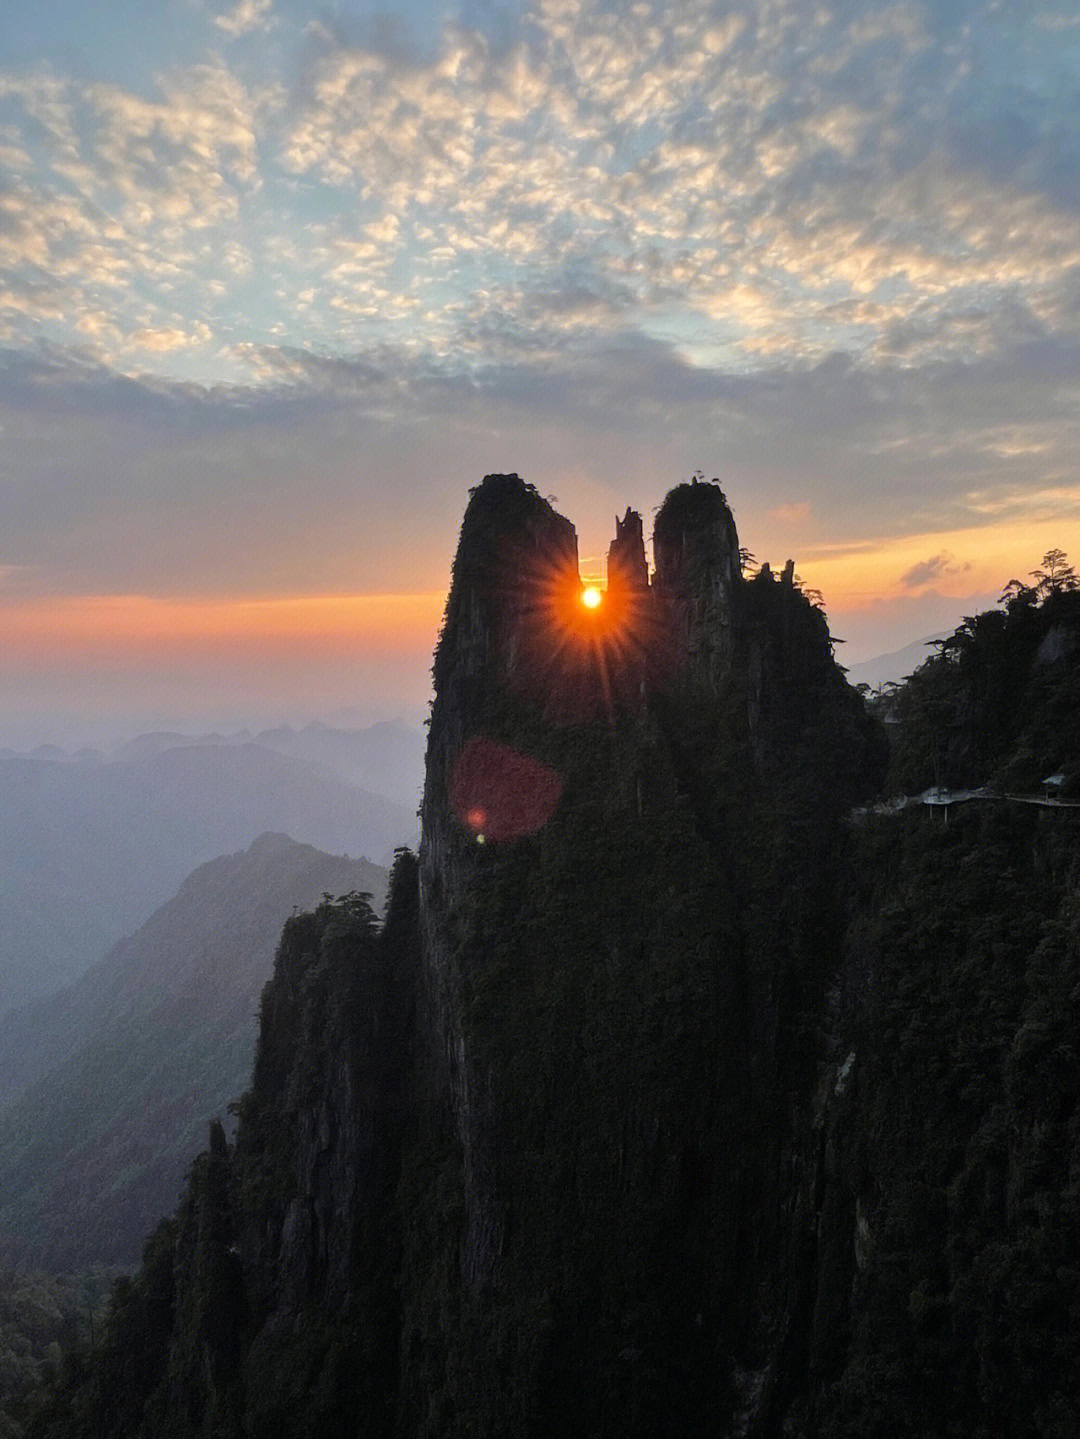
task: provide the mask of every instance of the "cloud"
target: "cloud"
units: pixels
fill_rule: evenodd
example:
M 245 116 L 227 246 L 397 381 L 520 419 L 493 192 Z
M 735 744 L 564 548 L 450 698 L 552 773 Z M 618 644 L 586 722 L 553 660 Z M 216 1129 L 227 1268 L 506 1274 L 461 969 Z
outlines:
M 918 562 L 903 573 L 900 578 L 900 582 L 906 589 L 915 590 L 931 585 L 945 577 L 957 574 L 971 568 L 970 563 L 961 563 L 947 551 L 942 551 L 924 560 Z
M 27 567 L 18 565 L 6 564 L 0 564 L 0 593 L 7 593 L 17 590 L 25 584 L 28 578 Z
M 800 501 L 776 506 L 770 512 L 770 517 L 784 525 L 796 525 L 805 523 L 811 515 L 812 507 L 808 501 Z
M 272 14 L 273 0 L 239 0 L 232 9 L 214 17 L 214 25 L 233 38 L 255 31 L 268 31 L 277 23 Z
M 255 128 L 258 103 L 225 65 L 213 60 L 158 75 L 153 96 L 141 94 L 116 83 L 64 81 L 49 73 L 0 78 L 0 106 L 6 100 L 31 164 L 18 167 L 0 183 L 0 320 L 8 334 L 27 342 L 47 336 L 64 344 L 94 336 L 112 359 L 143 347 L 144 338 L 173 331 L 197 335 L 236 322 L 235 288 L 253 269 L 245 213 L 260 189 Z M 181 347 L 152 342 L 154 355 L 177 355 Z
M 257 150 L 252 102 L 243 84 L 222 64 L 208 63 L 157 78 L 158 98 L 147 99 L 117 85 L 101 83 L 87 86 L 81 98 L 90 106 L 95 126 L 88 156 L 103 180 L 109 181 L 135 205 L 147 196 L 170 218 L 229 212 L 216 207 L 233 203 L 227 195 L 218 195 L 226 179 L 241 185 L 254 184 L 258 179 Z
M 584 514 L 599 516 L 588 553 L 607 544 L 610 506 L 634 503 L 645 511 L 699 464 L 722 479 L 749 549 L 768 558 L 779 525 L 798 525 L 799 555 L 832 556 L 829 580 L 866 550 L 889 551 L 894 539 L 914 531 L 943 536 L 890 563 L 888 585 L 902 572 L 906 591 L 958 575 L 973 552 L 970 534 L 960 548 L 943 537 L 952 530 L 1015 530 L 1038 514 L 1049 522 L 1080 511 L 1075 489 L 1077 363 L 1066 351 L 1019 351 L 1010 359 L 869 371 L 838 355 L 811 366 L 777 362 L 762 370 L 694 366 L 671 344 L 603 333 L 567 352 L 530 347 L 528 334 L 509 333 L 493 361 L 488 340 L 479 341 L 468 366 L 457 353 L 434 357 L 426 347 L 385 343 L 349 355 L 251 343 L 236 348 L 246 380 L 213 386 L 123 371 L 94 353 L 42 348 L 31 354 L 9 353 L 1 365 L 0 422 L 4 428 L 6 561 L 32 566 L 41 583 L 160 592 L 287 586 L 293 589 L 426 588 L 452 548 L 464 490 L 487 471 L 516 469 Z M 203 337 L 189 324 L 144 339 L 171 361 Z M 1022 436 L 1037 429 L 1043 446 L 1034 463 L 1023 454 Z M 149 365 L 157 356 L 146 348 L 131 352 L 125 366 Z M 1007 443 L 986 448 L 987 414 Z M 402 513 L 418 515 L 403 534 Z M 1024 569 L 1027 551 L 1009 564 Z
M 207 343 L 211 336 L 211 331 L 205 324 L 197 323 L 191 331 L 175 327 L 170 327 L 140 330 L 129 336 L 125 343 L 125 348 L 157 353 L 164 353 Z
M 709 5 L 623 9 L 540 4 L 517 39 L 497 52 L 477 30 L 447 28 L 428 57 L 324 36 L 281 142 L 286 167 L 356 194 L 397 225 L 398 252 L 411 256 L 420 290 L 440 280 L 491 282 L 485 266 L 525 271 L 554 297 L 573 284 L 598 295 L 617 282 L 639 325 L 675 306 L 719 328 L 718 340 L 753 357 L 776 353 L 822 356 L 838 343 L 864 356 L 939 357 L 985 353 L 1015 334 L 1016 313 L 1026 307 L 1034 330 L 1048 294 L 1080 259 L 1071 201 L 1057 179 L 1058 160 L 1077 140 L 1067 105 L 1051 125 L 1030 37 L 1020 37 L 1009 90 L 970 79 L 959 18 L 942 50 L 941 14 L 896 4 L 805 19 L 789 8 L 734 10 L 719 30 Z M 1019 85 L 1032 121 L 1022 161 L 989 172 L 969 139 L 978 106 L 1004 134 Z M 503 309 L 512 312 L 531 287 L 503 285 Z M 785 85 L 797 54 L 808 80 Z M 992 23 L 969 7 L 967 23 Z M 522 323 L 543 325 L 534 308 Z
M 346 584 L 361 536 L 337 532 L 361 493 L 421 494 L 436 469 L 442 478 L 431 526 L 456 523 L 458 492 L 486 469 L 531 468 L 544 489 L 619 492 L 621 477 L 647 497 L 701 465 L 720 475 L 750 530 L 797 523 L 809 542 L 918 530 L 928 535 L 1014 521 L 1028 505 L 1047 514 L 1072 494 L 1080 431 L 1080 247 L 1075 186 L 1080 140 L 1079 84 L 1057 28 L 1023 23 L 1015 7 L 977 3 L 735 4 L 534 0 L 515 14 L 412 33 L 404 22 L 315 22 L 301 34 L 287 10 L 245 0 L 204 21 L 200 62 L 94 81 L 44 70 L 0 77 L 0 145 L 13 160 L 0 193 L 0 330 L 22 359 L 7 369 L 5 456 L 28 560 L 69 577 L 114 563 L 147 583 L 212 584 L 235 568 Z M 267 512 L 276 536 L 236 560 L 242 516 Z M 277 19 L 274 46 L 222 46 L 222 38 Z M 928 542 L 889 573 L 940 561 L 942 545 Z M 389 497 L 377 521 L 388 552 L 398 548 Z
M 1074 178 L 1080 150 L 1076 76 L 1061 62 L 1058 30 L 1018 23 L 1005 6 L 884 3 L 806 13 L 793 3 L 731 5 L 721 19 L 708 0 L 629 6 L 538 0 L 489 28 L 459 23 L 414 36 L 404 22 L 314 23 L 301 41 L 281 16 L 283 63 L 244 53 L 244 71 L 215 59 L 158 75 L 152 87 L 77 83 L 46 73 L 0 79 L 21 117 L 8 136 L 31 219 L 7 259 L 26 292 L 30 266 L 41 297 L 61 287 L 43 320 L 91 308 L 89 289 L 107 269 L 139 287 L 138 303 L 115 319 L 122 332 L 169 327 L 177 305 L 215 296 L 224 352 L 253 332 L 353 350 L 406 332 L 433 353 L 500 358 L 510 331 L 536 350 L 566 351 L 596 333 L 678 337 L 694 358 L 768 368 L 775 358 L 812 362 L 840 349 L 870 367 L 992 356 L 1025 334 L 1032 338 L 1080 333 L 1080 239 Z M 265 0 L 242 0 L 212 22 L 228 35 L 274 19 Z M 263 282 L 253 314 L 239 282 L 257 273 Z

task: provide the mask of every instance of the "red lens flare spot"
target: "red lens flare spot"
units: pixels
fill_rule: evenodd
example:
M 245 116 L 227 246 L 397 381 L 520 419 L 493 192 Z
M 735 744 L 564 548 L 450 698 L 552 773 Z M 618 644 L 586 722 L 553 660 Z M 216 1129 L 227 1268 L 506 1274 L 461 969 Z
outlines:
M 540 761 L 513 749 L 477 735 L 459 751 L 454 763 L 450 785 L 450 802 L 457 819 L 475 835 L 478 843 L 512 840 L 536 833 L 548 823 L 561 795 L 564 781 L 555 771 Z

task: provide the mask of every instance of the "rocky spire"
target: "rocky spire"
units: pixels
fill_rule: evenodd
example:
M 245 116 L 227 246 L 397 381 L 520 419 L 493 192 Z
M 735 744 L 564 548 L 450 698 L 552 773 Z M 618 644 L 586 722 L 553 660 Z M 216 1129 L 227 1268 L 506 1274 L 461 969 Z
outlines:
M 444 1061 L 443 1075 L 464 1161 L 467 1225 L 463 1263 L 471 1284 L 489 1281 L 504 1243 L 504 1209 L 489 1118 L 490 1101 L 463 1028 L 466 977 L 461 966 L 464 938 L 461 927 L 484 851 L 481 843 L 501 789 L 516 812 L 520 810 L 525 769 L 531 791 L 553 791 L 546 768 L 499 743 L 517 700 L 537 714 L 558 701 L 565 670 L 554 663 L 552 615 L 568 592 L 579 593 L 576 531 L 571 524 L 517 474 L 492 474 L 472 491 L 463 521 L 444 624 L 434 662 L 435 697 L 429 731 L 420 856 L 423 937 L 427 963 L 427 1026 L 429 1039 Z
M 648 568 L 646 562 L 641 515 L 628 507 L 623 519 L 615 518 L 616 535 L 608 550 L 607 563 L 608 586 L 610 591 L 619 588 L 630 591 L 646 591 L 649 586 Z
M 692 688 L 718 693 L 731 665 L 734 650 L 736 592 L 741 582 L 739 542 L 734 520 L 719 484 L 682 484 L 669 492 L 657 516 L 654 529 L 654 588 L 658 601 L 665 607 Z

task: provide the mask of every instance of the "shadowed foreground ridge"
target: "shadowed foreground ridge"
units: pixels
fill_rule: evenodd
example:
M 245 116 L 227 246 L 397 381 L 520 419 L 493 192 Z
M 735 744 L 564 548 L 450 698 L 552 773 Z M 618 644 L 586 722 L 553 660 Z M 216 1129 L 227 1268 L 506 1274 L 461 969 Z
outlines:
M 787 568 L 743 577 L 735 524 L 718 485 L 679 485 L 657 514 L 651 584 L 637 515 L 617 520 L 606 595 L 594 613 L 581 606 L 574 528 L 517 476 L 488 476 L 469 499 L 437 656 L 419 858 L 400 852 L 383 929 L 354 895 L 289 920 L 261 1006 L 259 1047 L 234 1146 L 216 1126 L 177 1212 L 149 1241 L 141 1272 L 121 1285 L 97 1351 L 71 1355 L 26 1432 L 43 1436 L 398 1436 L 402 1439 L 706 1436 L 1067 1434 L 1076 1431 L 1076 1331 L 1058 1320 L 1080 1296 L 1058 1259 L 1080 1234 L 1070 1178 L 1080 1086 L 1069 1035 L 1080 929 L 1075 827 L 1064 813 L 964 815 L 944 827 L 922 812 L 850 825 L 845 817 L 882 782 L 885 740 L 834 662 L 826 620 Z

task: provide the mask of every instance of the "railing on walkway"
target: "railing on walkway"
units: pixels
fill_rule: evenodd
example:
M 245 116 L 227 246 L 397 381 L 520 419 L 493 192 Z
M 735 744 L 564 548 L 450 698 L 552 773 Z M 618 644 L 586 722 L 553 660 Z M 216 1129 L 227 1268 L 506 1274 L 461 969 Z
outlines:
M 1080 809 L 1080 800 L 1068 800 L 1046 795 L 1025 795 L 996 791 L 984 786 L 975 789 L 951 790 L 941 787 L 932 787 L 915 796 L 903 796 L 871 805 L 858 806 L 850 812 L 850 819 L 859 820 L 872 814 L 893 816 L 910 807 L 919 805 L 947 810 L 954 804 L 978 801 L 1022 803 L 1053 809 Z

